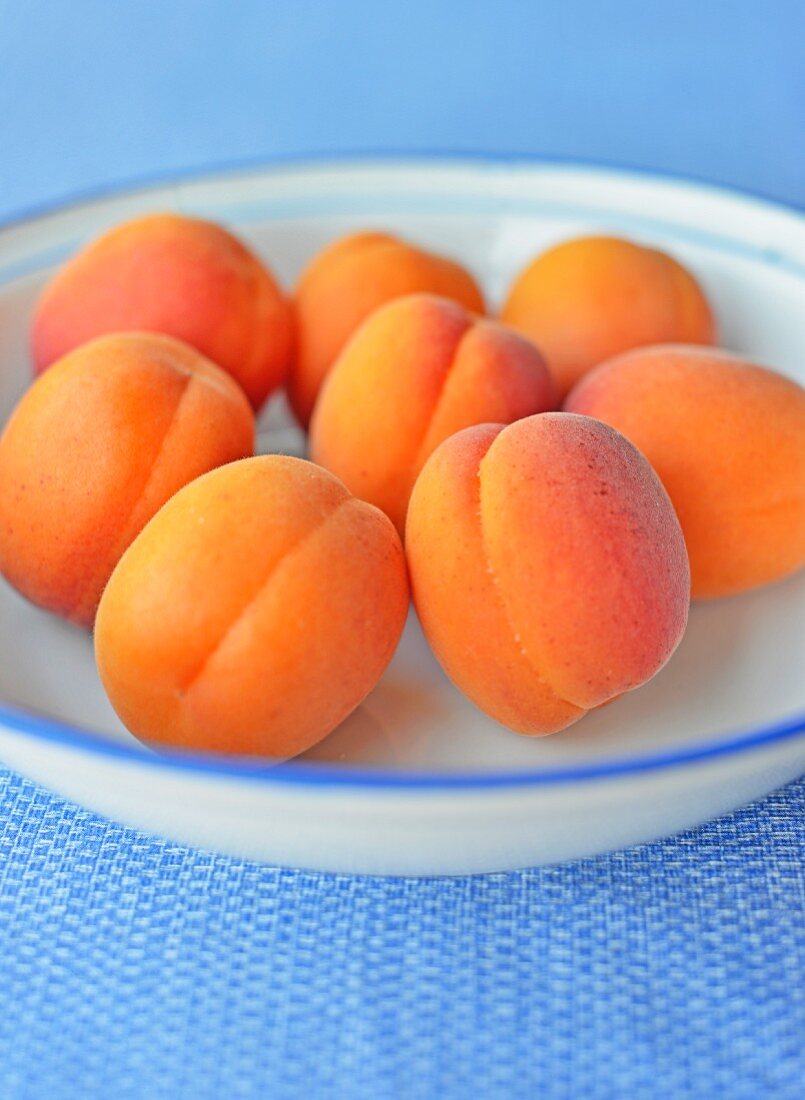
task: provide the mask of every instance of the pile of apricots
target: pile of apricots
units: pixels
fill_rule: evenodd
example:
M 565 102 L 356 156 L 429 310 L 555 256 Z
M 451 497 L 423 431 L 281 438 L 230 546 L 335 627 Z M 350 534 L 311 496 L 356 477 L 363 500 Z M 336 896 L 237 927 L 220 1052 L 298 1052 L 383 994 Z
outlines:
M 334 242 L 314 257 L 289 296 L 261 260 L 222 226 L 172 213 L 134 219 L 102 235 L 66 264 L 44 290 L 36 308 L 31 337 L 35 378 L 0 437 L 0 572 L 31 602 L 93 632 L 98 673 L 125 726 L 149 745 L 280 758 L 302 753 L 334 729 L 372 691 L 395 652 L 412 597 L 424 634 L 447 675 L 477 706 L 506 727 L 530 735 L 551 734 L 650 679 L 670 658 L 685 632 L 690 600 L 732 595 L 788 576 L 805 564 L 805 389 L 779 374 L 718 349 L 714 313 L 693 274 L 662 251 L 611 236 L 559 242 L 516 276 L 498 318 L 489 317 L 482 290 L 464 266 L 385 232 L 362 232 Z M 298 423 L 309 433 L 310 460 L 255 453 L 255 413 L 283 387 Z

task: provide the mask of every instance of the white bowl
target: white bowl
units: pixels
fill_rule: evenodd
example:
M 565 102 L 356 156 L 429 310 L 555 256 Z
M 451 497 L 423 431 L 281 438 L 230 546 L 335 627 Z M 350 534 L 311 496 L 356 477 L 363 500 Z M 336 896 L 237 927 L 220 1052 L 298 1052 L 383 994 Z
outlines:
M 271 862 L 325 870 L 391 874 L 459 873 L 500 870 L 569 859 L 655 838 L 726 812 L 800 775 L 805 764 L 805 575 L 738 598 L 694 606 L 686 637 L 674 658 L 650 684 L 550 739 L 520 738 L 487 719 L 445 682 L 412 619 L 398 654 L 380 685 L 356 714 L 304 759 L 278 767 L 228 760 L 154 755 L 136 742 L 117 721 L 96 678 L 90 638 L 24 603 L 6 584 L 0 588 L 0 759 L 15 769 L 98 812 L 177 841 Z M 480 276 L 494 304 L 513 276 L 537 250 L 570 234 L 609 230 L 666 247 L 694 269 L 714 303 L 725 345 L 805 381 L 805 221 L 767 203 L 697 185 L 584 168 L 512 163 L 422 159 L 324 163 L 193 179 L 80 203 L 9 225 L 0 232 L 0 418 L 4 419 L 30 379 L 27 336 L 34 298 L 55 265 L 82 243 L 111 224 L 146 210 L 173 209 L 223 220 L 252 243 L 289 285 L 315 250 L 334 237 L 356 227 L 385 227 L 461 259 Z M 278 402 L 268 411 L 264 441 L 268 449 L 298 450 L 303 442 Z

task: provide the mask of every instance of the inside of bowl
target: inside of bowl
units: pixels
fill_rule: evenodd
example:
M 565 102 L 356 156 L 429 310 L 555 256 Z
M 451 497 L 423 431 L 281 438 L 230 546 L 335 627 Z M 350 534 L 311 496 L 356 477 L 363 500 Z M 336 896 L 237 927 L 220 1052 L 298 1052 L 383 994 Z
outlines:
M 517 736 L 484 716 L 449 684 L 430 654 L 412 612 L 397 656 L 378 687 L 347 721 L 303 758 L 332 765 L 426 772 L 509 771 L 562 767 L 673 750 L 771 727 L 805 710 L 805 575 L 763 590 L 693 607 L 686 637 L 671 661 L 647 686 L 592 714 L 560 735 L 536 739 Z M 792 375 L 805 379 L 805 277 L 773 256 L 754 253 L 726 238 L 680 227 L 659 217 L 608 210 L 604 194 L 595 203 L 492 203 L 479 182 L 474 207 L 471 194 L 456 202 L 451 195 L 352 193 L 307 196 L 308 212 L 293 207 L 292 196 L 279 203 L 270 188 L 236 203 L 223 186 L 188 210 L 230 222 L 267 258 L 286 284 L 291 284 L 309 257 L 326 242 L 349 230 L 371 226 L 388 228 L 465 261 L 484 282 L 491 303 L 499 301 L 509 280 L 536 251 L 562 237 L 596 230 L 617 231 L 666 246 L 695 270 L 714 302 L 724 345 Z M 90 637 L 30 606 L 0 581 L 0 700 L 123 744 L 138 745 L 117 719 L 97 679 Z M 32 228 L 28 259 L 23 242 L 10 260 L 0 248 L 0 424 L 4 421 L 31 376 L 26 339 L 33 303 L 56 257 L 41 226 Z M 262 414 L 260 438 L 263 450 L 302 454 L 305 444 L 280 398 Z M 64 228 L 54 251 L 60 255 L 127 211 L 87 210 Z M 130 200 L 154 209 L 176 204 L 174 194 Z

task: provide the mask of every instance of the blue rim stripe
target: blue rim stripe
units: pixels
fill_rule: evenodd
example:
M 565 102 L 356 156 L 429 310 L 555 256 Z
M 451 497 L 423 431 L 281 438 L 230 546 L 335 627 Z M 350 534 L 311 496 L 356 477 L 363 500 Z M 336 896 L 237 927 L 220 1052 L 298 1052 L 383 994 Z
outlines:
M 294 762 L 279 764 L 245 763 L 235 758 L 198 754 L 158 753 L 108 741 L 77 728 L 0 704 L 0 727 L 77 751 L 87 751 L 105 757 L 158 767 L 282 785 L 347 786 L 417 789 L 470 788 L 501 788 L 563 784 L 613 778 L 715 759 L 794 739 L 805 732 L 805 714 L 798 714 L 767 727 L 742 734 L 728 742 L 709 742 L 686 749 L 605 761 L 589 765 L 494 773 L 447 773 L 389 772 L 367 768 L 339 768 L 315 762 Z
M 495 773 L 452 773 L 430 774 L 335 767 L 306 761 L 279 765 L 251 764 L 235 759 L 189 754 L 150 754 L 144 750 L 103 740 L 80 728 L 0 704 L 0 725 L 15 733 L 100 756 L 158 767 L 280 785 L 351 786 L 411 789 L 465 789 L 545 786 L 611 778 L 710 760 L 789 740 L 805 732 L 805 713 L 797 714 L 770 726 L 742 733 L 727 741 L 710 742 L 685 749 L 574 767 Z M 461 160 L 474 165 L 564 167 L 671 183 L 710 193 L 715 197 L 743 198 L 783 214 L 802 216 L 795 208 L 751 193 L 670 175 L 603 164 L 594 165 L 568 160 L 543 161 L 529 156 L 451 151 L 386 151 L 377 152 L 319 153 L 216 165 L 92 190 L 16 213 L 0 223 L 1 231 L 75 207 L 174 183 L 279 168 L 332 167 L 371 159 L 385 165 Z

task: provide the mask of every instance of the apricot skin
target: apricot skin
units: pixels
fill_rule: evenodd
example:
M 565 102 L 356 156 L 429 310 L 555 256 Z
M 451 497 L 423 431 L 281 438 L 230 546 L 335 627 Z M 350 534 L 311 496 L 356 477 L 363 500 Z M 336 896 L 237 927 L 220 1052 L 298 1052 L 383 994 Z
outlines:
M 708 598 L 738 593 L 790 575 L 805 564 L 805 390 L 793 380 L 729 354 L 695 347 L 666 346 L 639 350 L 614 358 L 587 376 L 569 395 L 566 406 L 570 411 L 593 416 L 615 427 L 644 453 L 664 483 L 680 519 L 690 557 L 694 598 Z
M 120 334 L 96 339 L 64 357 L 36 381 L 16 408 L 0 439 L 0 571 L 13 586 L 34 603 L 84 627 L 91 627 L 100 595 L 121 554 L 153 514 L 185 483 L 217 466 L 253 453 L 255 420 L 245 396 L 230 377 L 186 344 L 156 334 Z
M 521 336 L 495 322 L 474 318 L 456 303 L 429 295 L 410 295 L 378 309 L 356 333 L 330 373 L 321 394 L 311 427 L 311 456 L 342 479 L 352 492 L 383 509 L 402 532 L 410 493 L 418 472 L 437 445 L 454 432 L 480 422 L 507 422 L 557 407 L 554 386 L 538 350 Z
M 538 344 L 555 378 L 560 398 L 586 373 L 610 357 L 639 346 L 671 341 L 708 345 L 716 343 L 716 326 L 709 303 L 694 277 L 679 262 L 663 252 L 615 237 L 583 237 L 559 243 L 536 258 L 514 281 L 500 318 Z
M 68 262 L 45 288 L 37 306 L 32 329 L 32 351 L 37 374 L 82 343 L 105 333 L 134 330 L 159 332 L 184 340 L 233 376 L 256 409 L 284 382 L 291 358 L 293 333 L 290 305 L 269 271 L 245 245 L 221 226 L 199 219 L 173 214 L 152 214 L 129 221 L 101 235 Z
M 408 586 L 403 551 L 393 526 L 381 512 L 351 496 L 339 481 L 310 462 L 279 456 L 264 456 L 235 463 L 198 479 L 175 496 L 150 523 L 122 558 L 102 598 L 96 625 L 96 657 L 101 678 L 115 709 L 131 731 L 147 742 L 187 749 L 285 758 L 308 749 L 347 717 L 374 687 L 396 648 L 408 609 Z
M 294 295 L 297 336 L 296 354 L 288 382 L 288 395 L 293 411 L 302 426 L 307 428 L 323 381 L 349 339 L 361 324 L 375 309 L 401 296 L 419 292 L 435 294 L 453 300 L 472 312 L 483 314 L 485 307 L 482 293 L 470 273 L 453 261 L 425 251 L 390 234 L 375 232 L 363 232 L 339 239 L 317 255 L 302 275 Z
M 525 734 L 549 734 L 570 725 L 590 710 L 649 680 L 671 656 L 685 630 L 689 599 L 689 572 L 683 537 L 666 492 L 642 455 L 617 432 L 589 418 L 548 412 L 506 425 L 482 425 L 462 431 L 444 442 L 429 459 L 414 487 L 407 520 L 406 545 L 414 601 L 426 638 L 450 679 L 477 705 L 502 724 Z

